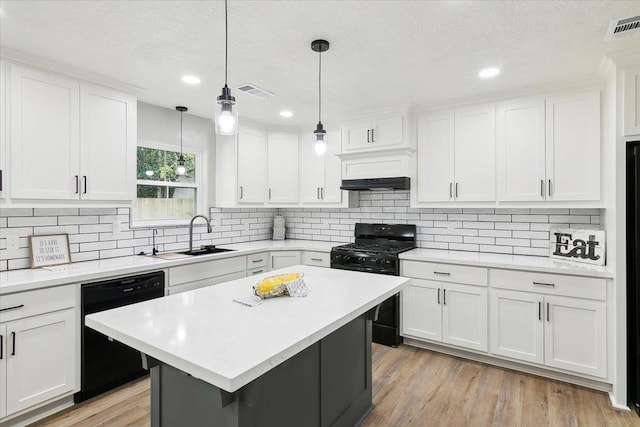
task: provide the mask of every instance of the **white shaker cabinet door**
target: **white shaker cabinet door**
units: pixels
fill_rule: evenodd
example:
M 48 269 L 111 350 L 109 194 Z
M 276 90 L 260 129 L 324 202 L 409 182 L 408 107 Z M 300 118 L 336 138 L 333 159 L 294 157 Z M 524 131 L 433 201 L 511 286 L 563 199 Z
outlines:
M 263 203 L 265 200 L 265 195 L 266 187 L 265 183 L 266 177 L 266 142 L 264 133 L 262 131 L 246 127 L 240 127 L 238 138 L 238 202 L 243 203 Z
M 498 199 L 502 201 L 540 201 L 545 200 L 546 191 L 545 174 L 545 125 L 544 100 L 540 98 L 508 104 L 498 107 L 496 116 L 497 160 L 497 177 Z
M 454 148 L 454 162 L 455 180 L 453 192 L 456 200 L 473 202 L 482 201 L 495 201 L 495 114 L 493 106 L 489 106 L 461 111 L 455 113 Z
M 95 85 L 83 84 L 81 88 L 81 198 L 89 200 L 121 200 L 130 201 L 135 198 L 136 178 L 136 117 L 137 105 L 134 97 L 106 88 Z
M 418 202 L 444 202 L 453 200 L 454 164 L 453 160 L 454 150 L 454 113 L 444 113 L 419 117 L 417 125 L 417 139 L 418 143 L 417 152 L 417 194 Z
M 316 155 L 314 147 L 315 139 L 310 135 L 305 135 L 302 139 L 300 149 L 301 165 L 300 170 L 302 201 L 304 203 L 317 203 L 321 202 L 321 189 L 324 185 L 325 177 L 325 157 Z M 325 156 L 329 154 L 328 151 Z
M 7 127 L 7 106 L 8 98 L 6 95 L 7 90 L 6 83 L 6 65 L 4 62 L 0 62 L 0 199 L 3 199 L 7 193 L 6 189 L 7 171 L 6 167 L 8 163 L 6 159 L 7 150 L 6 149 Z M 0 395 L 0 402 L 2 401 L 2 397 Z M 0 418 L 2 417 L 0 408 Z
M 444 283 L 442 304 L 443 312 L 443 342 L 480 351 L 488 351 L 488 342 L 487 318 L 488 314 L 487 301 L 487 288 L 449 283 Z
M 606 303 L 553 296 L 545 296 L 545 365 L 603 378 L 607 377 Z
M 546 136 L 547 194 L 551 200 L 562 201 L 594 201 L 600 199 L 600 91 L 594 91 L 585 93 L 552 97 L 546 100 Z
M 406 335 L 440 342 L 442 338 L 442 293 L 441 284 L 438 282 L 413 278 L 407 288 L 402 291 L 402 334 Z
M 340 203 L 342 199 L 343 190 L 340 189 L 342 178 L 342 164 L 341 159 L 336 155 L 341 153 L 341 137 L 342 135 L 340 131 L 329 131 L 327 134 L 327 150 L 324 156 L 324 184 L 321 193 L 322 203 Z
M 271 269 L 274 270 L 288 267 L 296 265 L 301 264 L 301 255 L 299 251 L 284 251 L 280 252 L 271 252 Z
M 75 341 L 77 320 L 73 309 L 68 309 L 6 323 L 8 338 L 6 366 L 7 370 L 6 383 L 7 390 L 6 399 L 7 414 L 9 415 L 65 393 L 73 391 L 76 386 L 75 371 L 76 373 Z
M 11 65 L 10 99 L 11 135 L 10 143 L 11 153 L 11 197 L 19 199 L 79 199 L 79 95 L 80 87 L 79 82 L 56 74 Z
M 640 65 L 625 68 L 624 75 L 624 132 L 625 136 L 640 135 Z
M 7 329 L 5 324 L 0 324 L 0 420 L 7 415 L 6 408 L 6 387 L 7 381 L 6 372 L 7 350 L 8 341 L 7 336 Z
M 345 127 L 344 132 L 344 151 L 346 151 L 369 148 L 371 144 L 371 122 L 367 121 L 365 122 L 355 123 Z
M 370 138 L 372 146 L 377 147 L 384 146 L 399 145 L 403 143 L 403 120 L 401 116 L 391 117 L 377 120 L 372 123 Z
M 544 360 L 544 344 L 543 329 L 544 325 L 543 296 L 529 293 L 492 289 L 490 310 L 491 324 L 491 353 L 520 360 L 542 364 Z
M 298 167 L 299 163 L 298 152 L 298 134 L 276 134 L 270 133 L 268 137 L 267 154 L 268 158 L 267 163 L 268 184 L 267 195 L 267 199 L 269 203 L 298 203 L 299 182 Z

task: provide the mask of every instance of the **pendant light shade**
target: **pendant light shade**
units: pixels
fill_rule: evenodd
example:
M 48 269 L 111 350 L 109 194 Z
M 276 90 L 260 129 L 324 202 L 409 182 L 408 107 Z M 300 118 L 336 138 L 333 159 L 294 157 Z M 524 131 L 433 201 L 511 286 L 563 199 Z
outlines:
M 183 112 L 188 111 L 187 107 L 181 106 L 175 106 L 176 110 L 180 112 L 180 155 L 177 163 L 176 172 L 177 175 L 185 175 L 186 171 L 185 161 L 182 150 L 183 148 Z
M 318 123 L 314 132 L 314 148 L 316 155 L 323 156 L 327 149 L 326 131 L 324 129 L 321 120 L 321 72 L 322 68 L 321 63 L 321 54 L 329 49 L 329 41 L 318 39 L 320 40 L 315 40 L 311 43 L 311 47 L 314 52 L 318 52 L 319 56 L 319 62 L 318 95 Z
M 228 29 L 227 6 L 227 0 L 225 0 L 225 83 L 221 95 L 217 97 L 217 105 L 215 115 L 215 123 L 216 133 L 220 135 L 232 135 L 236 134 L 238 121 L 237 110 L 234 108 L 235 104 L 235 97 L 233 97 L 227 83 L 228 55 Z

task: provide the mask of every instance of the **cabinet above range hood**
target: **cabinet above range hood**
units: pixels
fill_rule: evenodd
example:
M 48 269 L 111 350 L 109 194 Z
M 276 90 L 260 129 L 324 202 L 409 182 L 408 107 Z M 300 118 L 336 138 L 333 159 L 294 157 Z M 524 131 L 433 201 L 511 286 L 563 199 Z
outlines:
M 344 190 L 410 190 L 410 177 L 392 177 L 390 178 L 377 178 L 355 179 L 342 180 L 341 189 Z

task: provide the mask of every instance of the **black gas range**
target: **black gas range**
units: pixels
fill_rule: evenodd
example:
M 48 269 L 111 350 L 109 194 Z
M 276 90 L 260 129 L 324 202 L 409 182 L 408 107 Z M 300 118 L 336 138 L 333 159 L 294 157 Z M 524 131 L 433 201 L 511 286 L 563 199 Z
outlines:
M 355 225 L 355 243 L 333 247 L 331 253 L 331 268 L 391 275 L 399 275 L 400 271 L 399 254 L 412 249 L 416 247 L 416 226 L 403 224 L 380 224 L 359 223 Z M 378 308 L 377 318 L 373 323 L 373 341 L 382 344 L 394 346 L 402 342 L 399 332 L 399 295 L 395 295 L 382 303 Z

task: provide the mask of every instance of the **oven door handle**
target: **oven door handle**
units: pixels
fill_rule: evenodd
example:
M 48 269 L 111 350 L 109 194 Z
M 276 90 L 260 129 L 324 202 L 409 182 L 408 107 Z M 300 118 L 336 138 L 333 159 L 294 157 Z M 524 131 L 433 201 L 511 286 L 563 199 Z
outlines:
M 376 322 L 377 321 L 379 317 L 379 313 L 381 308 L 382 303 L 381 303 L 379 304 L 378 304 L 375 310 L 375 312 L 372 321 Z

